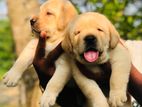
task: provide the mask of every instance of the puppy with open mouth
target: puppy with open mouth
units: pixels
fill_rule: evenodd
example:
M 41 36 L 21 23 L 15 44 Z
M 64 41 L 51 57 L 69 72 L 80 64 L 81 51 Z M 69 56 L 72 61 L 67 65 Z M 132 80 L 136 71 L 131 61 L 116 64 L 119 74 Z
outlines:
M 87 97 L 93 106 L 94 107 L 109 107 L 107 106 L 116 107 L 130 107 L 130 100 L 128 96 L 127 95 L 127 85 L 128 83 L 131 66 L 131 60 L 130 55 L 127 49 L 124 45 L 120 38 L 119 34 L 115 28 L 109 20 L 103 15 L 99 13 L 92 12 L 88 12 L 77 16 L 69 25 L 67 29 L 65 34 L 65 38 L 62 44 L 63 49 L 75 60 L 72 60 L 73 77 L 74 77 L 78 85 L 82 91 Z M 107 96 L 109 100 L 109 105 L 106 103 L 108 103 L 106 98 L 103 94 L 103 93 L 95 81 L 89 79 L 82 74 L 76 66 L 75 64 L 76 60 L 80 63 L 84 64 L 85 65 L 87 69 L 91 70 L 94 74 L 103 72 L 99 66 L 100 65 L 105 63 L 109 61 L 111 65 L 112 72 L 110 78 L 110 88 L 109 92 L 106 92 L 110 95 L 108 96 Z

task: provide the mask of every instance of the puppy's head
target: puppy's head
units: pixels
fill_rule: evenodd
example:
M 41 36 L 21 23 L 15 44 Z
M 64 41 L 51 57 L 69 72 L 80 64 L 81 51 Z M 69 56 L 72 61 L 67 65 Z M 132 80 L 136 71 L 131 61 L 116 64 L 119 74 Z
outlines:
M 63 32 L 65 28 L 71 19 L 76 15 L 77 15 L 77 12 L 73 5 L 67 0 L 49 0 L 43 4 L 40 8 L 40 11 L 38 16 L 33 17 L 30 21 L 32 28 L 32 29 L 34 32 L 39 34 L 42 31 L 46 31 L 47 35 L 47 36 L 51 37 L 56 35 L 56 36 Z
M 65 34 L 65 38 L 63 42 L 62 41 L 62 45 L 65 51 L 73 55 L 78 60 L 83 63 L 92 64 L 97 63 L 95 64 L 100 64 L 106 62 L 108 59 L 109 50 L 115 48 L 119 40 L 119 35 L 115 28 L 107 18 L 103 15 L 98 13 L 97 13 L 90 12 L 86 13 L 79 15 L 73 19 L 73 20 L 69 25 L 67 29 Z

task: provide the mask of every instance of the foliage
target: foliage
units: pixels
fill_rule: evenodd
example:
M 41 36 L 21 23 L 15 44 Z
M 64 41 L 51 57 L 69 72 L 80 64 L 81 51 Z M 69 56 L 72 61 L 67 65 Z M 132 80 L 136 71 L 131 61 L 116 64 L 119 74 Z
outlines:
M 136 0 L 86 0 L 84 4 L 85 7 L 90 7 L 87 5 L 93 5 L 93 8 L 90 10 L 88 11 L 96 11 L 102 13 L 107 16 L 116 27 L 120 34 L 124 39 L 142 39 L 142 6 L 138 7 L 138 5 L 142 4 L 142 2 L 139 1 L 141 0 L 134 1 Z M 136 6 L 137 11 L 134 13 L 130 15 L 126 12 L 131 12 L 132 6 L 130 10 L 130 6 L 129 8 L 127 7 L 131 5 Z
M 0 80 L 2 76 L 5 72 L 7 72 L 10 67 L 11 67 L 15 57 L 16 56 L 12 53 L 14 53 L 14 47 L 13 43 L 14 44 L 12 39 L 10 27 L 9 22 L 6 18 L 5 20 L 0 20 Z

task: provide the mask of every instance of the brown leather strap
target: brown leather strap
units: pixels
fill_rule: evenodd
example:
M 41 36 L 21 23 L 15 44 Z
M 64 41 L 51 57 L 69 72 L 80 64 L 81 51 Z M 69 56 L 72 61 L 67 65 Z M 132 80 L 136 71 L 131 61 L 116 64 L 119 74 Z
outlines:
M 53 50 L 50 52 L 46 58 L 44 58 L 45 54 L 45 48 L 46 42 L 46 38 L 41 38 L 40 36 L 38 45 L 36 51 L 36 53 L 34 59 L 33 64 L 38 76 L 40 83 L 41 86 L 44 90 L 46 86 L 49 80 L 50 80 L 54 73 L 56 68 L 55 66 L 55 62 L 58 58 L 63 52 L 63 50 L 61 46 L 61 43 Z
M 107 79 L 107 81 L 110 77 L 111 71 L 110 63 L 108 62 L 107 62 L 103 64 L 98 65 L 98 67 L 99 65 L 102 70 L 102 72 L 101 73 L 97 73 L 95 74 L 91 71 L 85 67 L 86 66 L 80 63 L 81 62 L 76 61 L 76 64 L 82 74 L 86 76 L 87 78 L 95 80 L 98 82 L 102 82 Z
M 47 63 L 51 64 L 49 63 L 55 63 L 55 62 L 64 51 L 63 50 L 61 46 L 61 44 L 60 42 L 58 46 L 57 44 L 57 47 L 49 53 L 46 59 Z

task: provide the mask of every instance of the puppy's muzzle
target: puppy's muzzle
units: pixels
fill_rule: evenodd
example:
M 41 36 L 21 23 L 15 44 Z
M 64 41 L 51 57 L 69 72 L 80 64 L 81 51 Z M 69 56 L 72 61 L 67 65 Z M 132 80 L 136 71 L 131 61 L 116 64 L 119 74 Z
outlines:
M 35 16 L 31 18 L 30 21 L 31 26 L 32 30 L 32 32 L 38 35 L 39 37 L 40 31 L 38 28 L 37 30 L 37 22 L 38 18 Z
M 90 47 L 96 47 L 96 44 L 97 40 L 95 36 L 93 35 L 89 35 L 85 36 L 84 40 L 87 48 Z
M 33 25 L 35 24 L 37 20 L 33 18 L 30 20 L 30 22 L 31 26 L 35 26 Z

